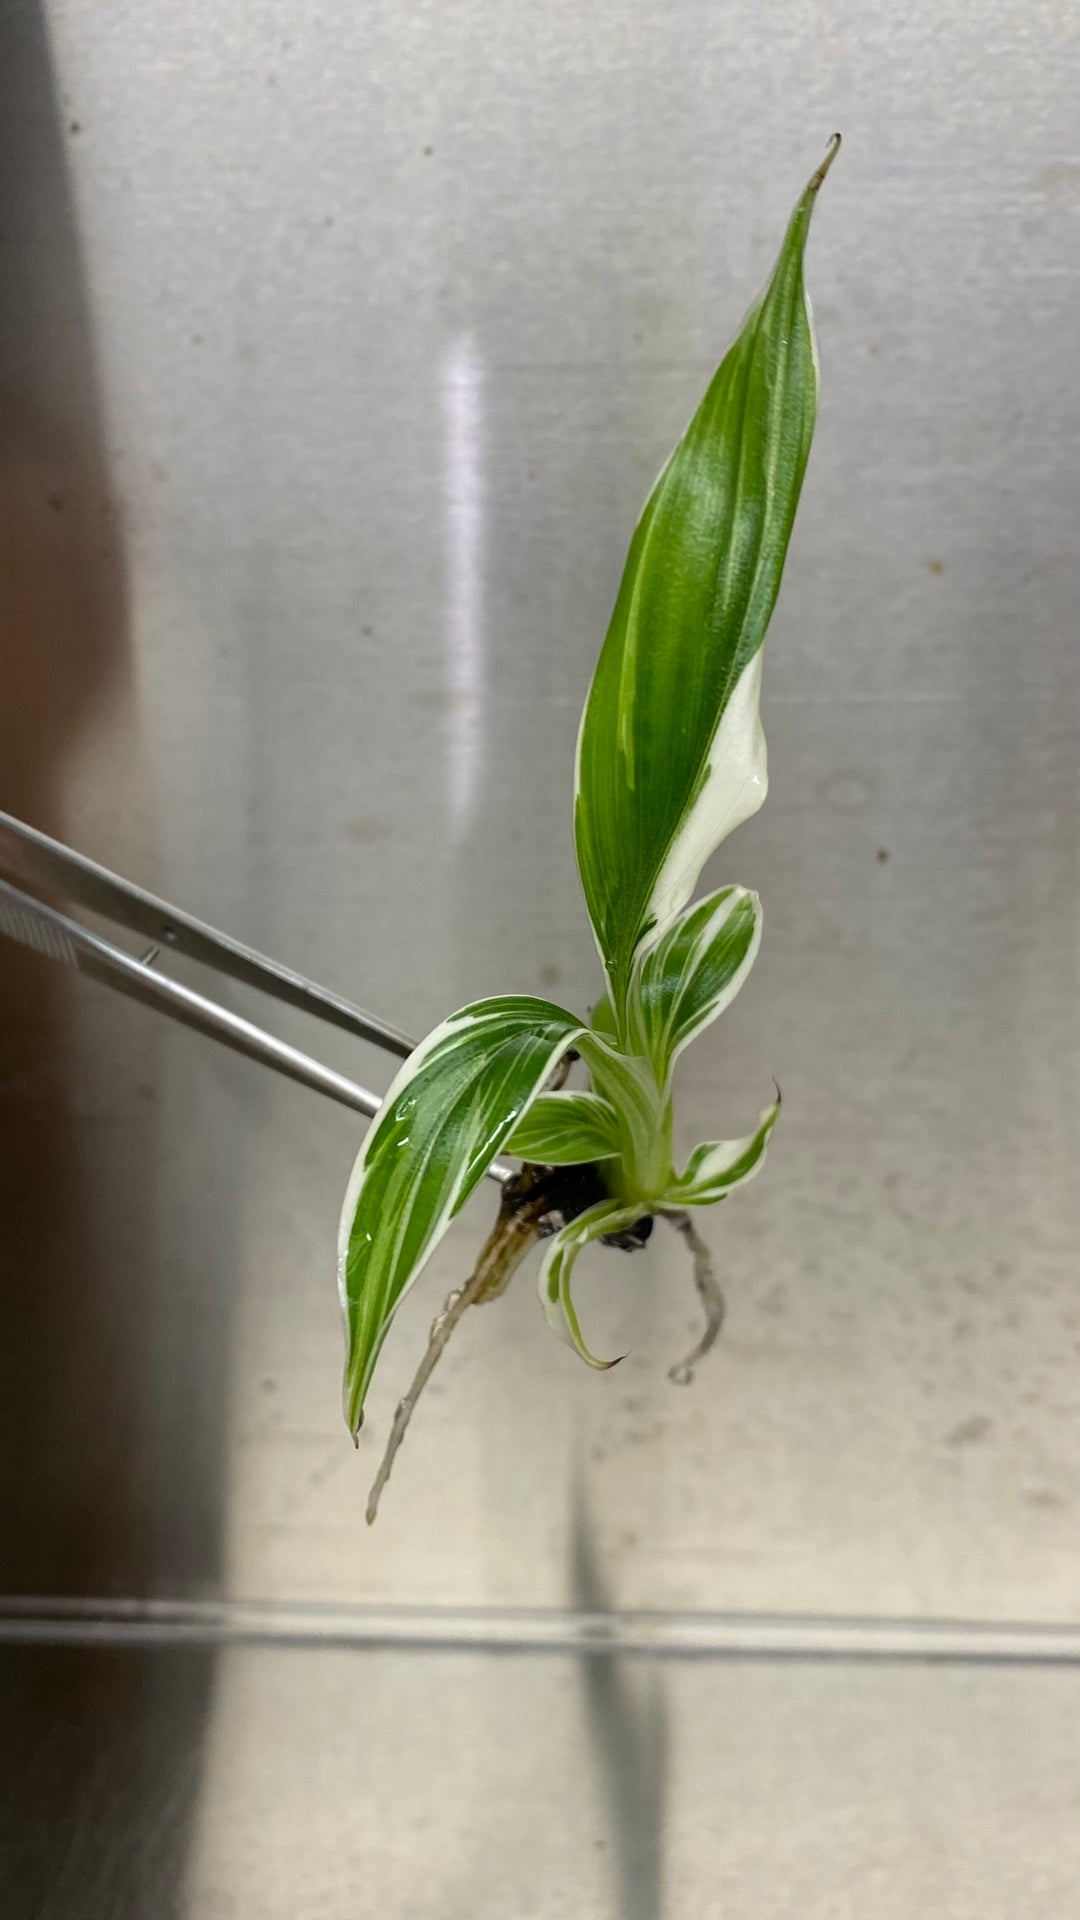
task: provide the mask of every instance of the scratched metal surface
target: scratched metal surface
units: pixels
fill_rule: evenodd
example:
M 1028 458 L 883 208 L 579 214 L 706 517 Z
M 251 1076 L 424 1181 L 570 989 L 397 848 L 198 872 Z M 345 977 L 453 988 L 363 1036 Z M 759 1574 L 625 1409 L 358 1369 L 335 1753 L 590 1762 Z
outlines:
M 1080 1620 L 1078 1341 L 1077 593 L 1078 14 L 1073 4 L 897 10 L 880 0 L 778 5 L 467 0 L 439 7 L 6 0 L 0 8 L 0 804 L 417 1031 L 484 991 L 535 988 L 580 1006 L 596 981 L 567 832 L 574 727 L 640 498 L 768 265 L 789 203 L 834 125 L 846 136 L 811 243 L 825 382 L 821 425 L 765 677 L 773 793 L 715 867 L 765 895 L 768 934 L 753 982 L 685 1073 L 681 1139 L 742 1129 L 780 1078 L 786 1111 L 767 1177 L 708 1223 L 730 1296 L 724 1344 L 690 1392 L 665 1381 L 693 1319 L 675 1248 L 598 1261 L 581 1300 L 595 1337 L 631 1347 L 624 1366 L 598 1380 L 548 1339 L 528 1277 L 462 1336 L 416 1427 L 373 1536 L 359 1516 L 376 1445 L 431 1311 L 468 1259 L 487 1201 L 459 1225 L 391 1339 L 359 1462 L 340 1427 L 332 1228 L 355 1137 L 349 1117 L 99 990 L 0 947 L 0 1588 L 25 1595 L 779 1611 Z M 11 1920 L 387 1914 L 866 1916 L 1057 1920 L 1078 1896 L 1075 1670 L 340 1652 L 269 1644 L 242 1648 L 0 1646 L 0 1883 Z M 377 1056 L 278 1015 L 278 1027 L 375 1085 L 388 1073 Z
M 581 1006 L 596 983 L 567 831 L 574 728 L 640 498 L 769 263 L 790 201 L 835 124 L 846 143 L 819 210 L 810 263 L 825 375 L 821 425 L 765 676 L 773 794 L 715 867 L 763 892 L 769 924 L 754 981 L 686 1070 L 681 1139 L 743 1129 L 780 1078 L 787 1106 L 767 1177 L 708 1222 L 731 1300 L 725 1343 L 690 1392 L 664 1378 L 694 1319 L 676 1247 L 598 1261 L 581 1297 L 594 1337 L 630 1346 L 626 1364 L 599 1381 L 548 1339 L 529 1278 L 461 1335 L 410 1441 L 374 1535 L 359 1520 L 376 1444 L 428 1318 L 483 1227 L 484 1200 L 456 1230 L 389 1343 L 360 1461 L 340 1427 L 332 1234 L 355 1134 L 348 1116 L 31 958 L 1 952 L 4 1308 L 0 1557 L 8 1591 L 574 1604 L 573 1514 L 584 1515 L 609 1603 L 1076 1619 L 1080 1615 L 1077 1096 L 1077 559 L 1078 33 L 1072 5 L 898 11 L 878 0 L 758 9 L 747 4 L 287 7 L 278 2 L 4 6 L 0 509 L 5 604 L 0 803 L 415 1030 L 490 989 L 539 989 Z M 278 1018 L 361 1078 L 386 1083 L 378 1057 Z

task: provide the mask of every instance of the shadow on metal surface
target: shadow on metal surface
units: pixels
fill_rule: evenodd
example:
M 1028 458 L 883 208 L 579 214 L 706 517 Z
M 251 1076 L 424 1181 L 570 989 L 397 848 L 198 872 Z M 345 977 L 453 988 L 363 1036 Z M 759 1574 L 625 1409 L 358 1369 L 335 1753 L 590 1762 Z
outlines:
M 154 1590 L 160 1548 L 148 1515 L 144 1377 L 136 1359 L 147 1343 L 145 1274 L 152 1232 L 153 1122 L 125 1129 L 123 1181 L 104 1181 L 87 1156 L 80 1100 L 97 1109 L 102 1094 L 80 1053 L 78 986 L 33 955 L 0 941 L 0 1533 L 0 1588 L 33 1586 L 61 1594 Z M 104 448 L 95 359 L 66 148 L 80 133 L 76 106 L 59 97 L 41 5 L 5 6 L 0 24 L 0 231 L 5 291 L 0 322 L 0 805 L 51 831 L 61 830 L 73 755 L 85 740 L 123 707 L 131 680 L 125 566 Z M 142 1813 L 167 1802 L 178 1887 L 215 1658 L 204 1651 L 185 1657 L 183 1679 L 163 1693 L 150 1662 L 57 1652 L 50 1660 L 8 1662 L 0 1711 L 10 1790 L 2 1796 L 9 1832 L 0 1842 L 5 1914 L 16 1920 L 48 1912 L 144 1913 Z M 200 1488 L 200 1572 L 212 1583 L 220 1556 L 218 1514 Z M 22 1760 L 32 1749 L 39 1757 L 39 1777 L 22 1779 Z M 86 1825 L 117 1825 L 107 1848 Z M 88 1906 L 86 1878 L 91 1854 L 99 1881 Z M 43 1725 L 55 1729 L 43 1758 L 39 1738 Z
M 580 1659 L 579 1668 L 584 1713 L 598 1780 L 599 1794 L 610 1837 L 614 1901 L 619 1920 L 662 1920 L 665 1819 L 668 1772 L 668 1719 L 665 1672 L 658 1663 L 634 1670 L 618 1652 L 591 1652 Z M 579 1469 L 572 1485 L 569 1582 L 569 1605 L 585 1614 L 610 1614 L 611 1603 L 597 1555 L 595 1535 Z

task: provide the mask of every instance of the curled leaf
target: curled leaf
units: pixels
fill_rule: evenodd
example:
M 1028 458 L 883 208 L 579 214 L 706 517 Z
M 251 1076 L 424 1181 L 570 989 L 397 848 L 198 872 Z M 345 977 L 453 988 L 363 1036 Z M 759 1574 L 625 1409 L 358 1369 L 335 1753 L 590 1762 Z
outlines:
M 733 1001 L 751 969 L 761 942 L 762 918 L 759 897 L 743 888 L 730 886 L 708 895 L 683 911 L 636 966 L 631 997 L 631 1031 L 639 1037 L 640 1049 L 651 1058 L 658 1081 L 664 1085 L 680 1052 Z
M 740 1139 L 703 1143 L 694 1150 L 682 1174 L 669 1186 L 660 1204 L 666 1209 L 714 1204 L 724 1199 L 735 1188 L 753 1177 L 763 1164 L 769 1138 L 781 1110 L 780 1096 L 762 1112 L 758 1128 L 753 1134 Z
M 505 1143 L 505 1152 L 530 1162 L 551 1165 L 567 1165 L 603 1160 L 618 1153 L 615 1112 L 609 1101 L 587 1091 L 572 1090 L 540 1093 Z
M 604 1371 L 618 1363 L 619 1356 L 611 1360 L 598 1359 L 590 1350 L 583 1337 L 571 1294 L 571 1277 L 578 1255 L 590 1242 L 632 1226 L 641 1219 L 645 1210 L 641 1206 L 633 1207 L 612 1200 L 599 1203 L 561 1229 L 550 1241 L 542 1264 L 539 1283 L 540 1296 L 549 1324 L 558 1337 L 574 1349 L 589 1366 Z

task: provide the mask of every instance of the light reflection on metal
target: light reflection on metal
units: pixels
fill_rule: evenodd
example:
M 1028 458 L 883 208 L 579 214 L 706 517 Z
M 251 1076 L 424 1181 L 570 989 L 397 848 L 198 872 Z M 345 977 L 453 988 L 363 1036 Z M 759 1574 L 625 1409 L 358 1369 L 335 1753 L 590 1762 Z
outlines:
M 759 1660 L 856 1661 L 1080 1667 L 1080 1628 L 1062 1623 L 830 1615 L 587 1609 L 564 1607 L 370 1605 L 273 1601 L 219 1601 L 11 1596 L 0 1596 L 0 1642 L 43 1642 L 85 1645 L 242 1644 L 529 1653 L 623 1655 L 665 1659 L 744 1658 Z
M 468 836 L 475 815 L 483 757 L 486 678 L 483 608 L 483 540 L 485 513 L 483 462 L 484 393 L 483 370 L 474 335 L 466 331 L 449 343 L 441 358 L 440 381 L 444 453 L 444 530 L 447 574 L 445 647 L 449 714 L 447 780 L 450 842 L 459 847 Z

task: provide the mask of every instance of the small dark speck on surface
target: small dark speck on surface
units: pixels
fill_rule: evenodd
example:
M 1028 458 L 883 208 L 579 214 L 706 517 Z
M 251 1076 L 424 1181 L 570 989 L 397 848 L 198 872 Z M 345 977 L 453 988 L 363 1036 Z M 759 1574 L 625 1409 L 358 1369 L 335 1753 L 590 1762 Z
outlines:
M 890 858 L 890 853 L 888 849 L 883 847 L 878 847 L 876 854 L 876 860 L 878 864 L 887 864 Z
M 945 1436 L 945 1443 L 951 1447 L 960 1447 L 979 1443 L 987 1437 L 993 1426 L 992 1420 L 986 1415 L 976 1414 L 956 1424 Z
M 430 144 L 423 147 L 423 157 L 432 157 L 434 153 L 434 147 Z
M 1026 1505 L 1041 1510 L 1059 1510 L 1066 1504 L 1061 1497 L 1050 1489 L 1037 1488 L 1024 1491 L 1022 1497 Z
M 540 981 L 547 986 L 554 986 L 558 984 L 561 978 L 561 972 L 557 963 L 549 962 L 543 964 L 540 969 Z
M 370 637 L 373 630 L 371 624 L 361 626 L 361 632 L 363 636 Z
M 934 558 L 928 561 L 928 570 L 932 575 L 939 576 L 945 572 L 945 562 L 939 558 Z
M 69 129 L 70 133 L 74 136 L 79 135 L 82 131 L 82 124 L 77 120 L 72 120 Z
M 261 1385 L 263 1392 L 270 1393 L 276 1391 L 277 1387 L 277 1381 L 271 1377 L 267 1377 L 262 1380 Z
M 199 346 L 203 344 L 204 336 L 200 333 L 195 333 L 190 336 L 190 344 L 193 346 Z
M 47 502 L 50 508 L 55 512 L 61 512 L 64 507 L 64 496 L 54 493 L 47 496 Z

